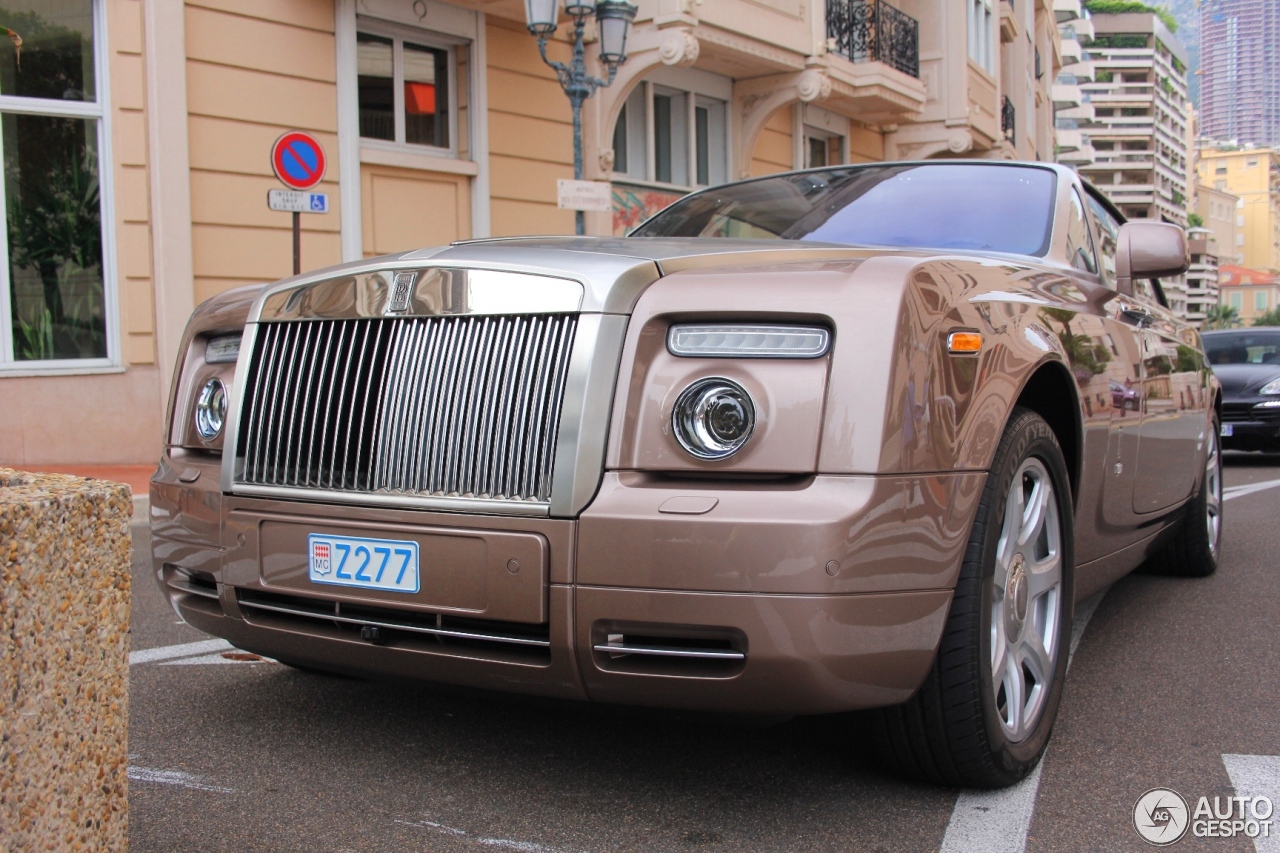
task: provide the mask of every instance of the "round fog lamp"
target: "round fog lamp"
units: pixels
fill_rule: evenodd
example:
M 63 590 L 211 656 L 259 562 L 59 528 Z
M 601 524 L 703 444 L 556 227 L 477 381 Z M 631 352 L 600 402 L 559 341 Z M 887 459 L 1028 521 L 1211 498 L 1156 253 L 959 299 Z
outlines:
M 676 438 L 684 449 L 697 458 L 710 460 L 723 459 L 738 451 L 750 437 L 754 428 L 756 416 L 753 401 L 745 389 L 733 381 L 718 377 L 699 379 L 680 394 L 673 409 L 672 424 Z
M 201 438 L 206 441 L 212 441 L 220 435 L 224 425 L 227 407 L 225 387 L 221 381 L 215 378 L 207 381 L 202 387 L 198 397 L 195 409 L 195 427 Z

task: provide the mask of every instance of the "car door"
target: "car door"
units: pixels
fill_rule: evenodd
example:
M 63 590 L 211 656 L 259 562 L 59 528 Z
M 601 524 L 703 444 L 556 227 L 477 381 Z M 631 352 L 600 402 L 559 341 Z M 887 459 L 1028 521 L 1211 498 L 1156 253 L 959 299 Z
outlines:
M 1195 485 L 1207 427 L 1207 372 L 1195 332 L 1178 319 L 1163 303 L 1156 283 L 1135 280 L 1133 305 L 1129 309 L 1142 315 L 1143 414 L 1134 501 L 1134 512 L 1145 514 L 1164 510 L 1186 499 Z
M 1093 379 L 1083 383 L 1084 371 L 1074 368 L 1085 406 L 1085 432 L 1103 434 L 1088 443 L 1095 448 L 1086 462 L 1100 482 L 1098 508 L 1081 508 L 1080 512 L 1096 513 L 1097 538 L 1093 544 L 1080 540 L 1080 563 L 1109 553 L 1141 538 L 1133 498 L 1137 475 L 1142 407 L 1142 331 L 1139 323 L 1116 303 L 1121 298 L 1114 292 L 1117 239 L 1120 223 L 1088 194 L 1083 197 L 1073 187 L 1068 234 L 1068 255 L 1073 265 L 1092 281 L 1109 289 L 1103 293 L 1110 296 L 1091 324 Z M 1093 227 L 1088 247 L 1080 245 L 1081 238 L 1073 236 L 1077 214 Z

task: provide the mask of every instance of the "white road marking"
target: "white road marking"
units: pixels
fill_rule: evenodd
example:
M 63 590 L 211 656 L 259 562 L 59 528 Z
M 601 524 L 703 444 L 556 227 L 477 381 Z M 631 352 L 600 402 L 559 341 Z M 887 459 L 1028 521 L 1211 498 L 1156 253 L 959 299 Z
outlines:
M 1237 796 L 1256 797 L 1264 796 L 1269 798 L 1274 808 L 1280 811 L 1280 756 L 1223 754 L 1222 759 Z M 1280 820 L 1276 820 L 1280 815 L 1274 812 L 1270 835 L 1266 837 L 1261 836 L 1251 839 L 1256 853 L 1280 853 Z
M 129 656 L 129 666 L 143 664 L 172 659 L 219 652 L 232 649 L 232 645 L 224 639 L 207 640 L 155 648 L 131 652 Z
M 396 819 L 395 823 L 403 825 L 430 829 L 455 836 L 464 837 L 476 844 L 489 847 L 520 851 L 524 853 L 564 853 L 560 848 L 550 847 L 533 842 L 478 836 L 474 836 L 464 830 L 452 827 L 428 820 L 413 821 Z
M 1223 501 L 1230 500 L 1237 497 L 1273 488 L 1280 487 L 1280 479 L 1272 480 L 1249 484 L 1245 484 L 1228 488 L 1223 490 Z
M 994 791 L 964 791 L 958 797 L 941 845 L 940 853 L 1024 853 L 1044 762 L 1044 757 L 1027 778 L 1012 787 Z M 1077 605 L 1071 635 L 1067 665 L 1068 669 L 1081 640 L 1085 629 L 1105 593 L 1105 589 Z
M 236 665 L 248 663 L 275 663 L 274 660 L 244 652 L 232 651 L 221 651 L 213 654 L 169 660 L 160 663 L 161 666 L 217 665 Z
M 128 777 L 131 781 L 171 785 L 197 790 L 220 793 L 235 793 L 233 789 L 211 784 L 201 778 L 181 771 L 159 770 L 129 765 L 128 770 Z

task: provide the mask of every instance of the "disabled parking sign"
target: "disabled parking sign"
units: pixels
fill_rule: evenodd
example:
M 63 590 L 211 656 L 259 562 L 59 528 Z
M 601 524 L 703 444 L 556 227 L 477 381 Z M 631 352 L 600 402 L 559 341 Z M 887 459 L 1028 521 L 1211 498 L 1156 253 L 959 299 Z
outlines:
M 271 151 L 271 161 L 275 175 L 290 189 L 301 191 L 310 189 L 318 184 L 324 176 L 326 165 L 326 159 L 324 151 L 318 140 L 309 134 L 301 131 L 291 131 L 284 134 L 276 140 Z

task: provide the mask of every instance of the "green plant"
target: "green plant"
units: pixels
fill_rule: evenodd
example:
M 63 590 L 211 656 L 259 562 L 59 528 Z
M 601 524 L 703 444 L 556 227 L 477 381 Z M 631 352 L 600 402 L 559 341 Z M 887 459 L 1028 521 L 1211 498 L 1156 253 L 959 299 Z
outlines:
M 1188 213 L 1188 226 L 1195 228 L 1204 226 L 1204 218 L 1199 214 L 1194 212 Z
M 1104 83 L 1112 82 L 1113 76 L 1111 71 L 1107 70 L 1098 70 L 1095 74 L 1095 82 Z
M 1062 325 L 1062 330 L 1056 334 L 1064 349 L 1072 368 L 1087 371 L 1089 375 L 1096 376 L 1104 373 L 1111 358 L 1109 350 L 1104 346 L 1095 342 L 1089 335 L 1072 333 L 1070 324 L 1077 316 L 1076 312 L 1058 308 L 1042 308 L 1039 312 L 1045 321 L 1055 321 Z
M 1205 313 L 1205 319 L 1202 325 L 1203 330 L 1236 328 L 1242 324 L 1237 308 L 1224 304 L 1218 304 L 1208 308 Z
M 1280 326 L 1280 307 L 1276 308 L 1256 316 L 1253 320 L 1252 326 L 1267 326 L 1269 327 Z
M 55 354 L 52 317 L 49 309 L 45 308 L 32 323 L 20 317 L 16 317 L 14 325 L 16 356 L 18 360 L 40 360 L 53 358 Z
M 1152 13 L 1156 15 L 1171 33 L 1176 33 L 1178 28 L 1177 20 L 1168 9 L 1152 6 L 1138 0 L 1087 0 L 1084 4 L 1086 9 L 1095 14 Z

